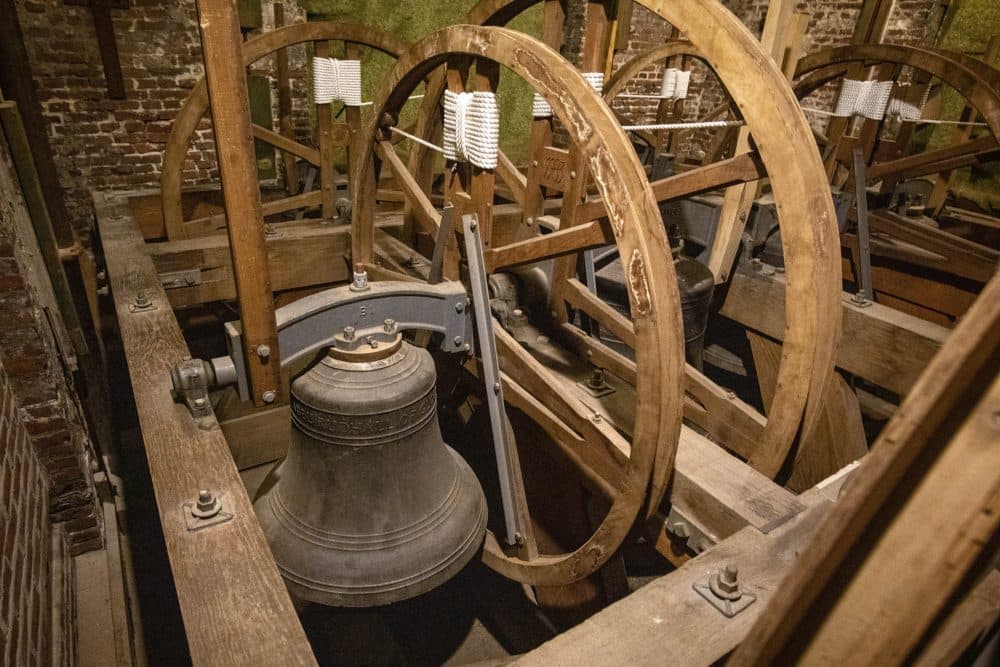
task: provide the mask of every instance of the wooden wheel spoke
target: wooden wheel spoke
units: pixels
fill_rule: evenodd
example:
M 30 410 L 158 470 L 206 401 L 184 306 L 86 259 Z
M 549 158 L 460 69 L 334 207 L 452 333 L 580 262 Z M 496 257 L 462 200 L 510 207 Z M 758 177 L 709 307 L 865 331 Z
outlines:
M 570 383 L 549 371 L 495 321 L 494 330 L 506 389 L 511 389 L 507 400 L 538 423 L 553 439 L 565 455 L 578 465 L 585 478 L 608 498 L 613 499 L 625 485 L 625 467 L 630 449 L 629 444 L 612 426 L 602 419 L 595 422 L 593 410 L 588 410 L 584 404 L 571 398 Z
M 440 215 L 429 198 L 419 186 L 413 176 L 396 153 L 392 143 L 384 139 L 376 144 L 375 150 L 381 160 L 389 164 L 395 178 L 402 190 L 406 199 L 411 203 L 419 221 L 426 231 L 434 232 L 440 224 Z
M 320 157 L 319 150 L 302 144 L 257 124 L 253 124 L 252 128 L 254 137 L 260 140 L 272 145 L 281 150 L 307 161 L 312 165 L 319 166 L 320 162 Z
M 688 363 L 685 370 L 685 389 L 687 394 L 684 412 L 685 417 L 729 445 L 741 456 L 748 457 L 755 449 L 756 443 L 766 424 L 766 419 L 752 407 L 737 398 L 734 393 L 720 387 Z M 568 282 L 564 295 L 569 303 L 597 321 L 627 345 L 635 348 L 635 335 L 632 322 L 594 294 L 575 278 Z M 571 347 L 590 358 L 596 364 L 609 370 L 634 385 L 636 374 L 635 363 L 572 325 L 564 323 L 563 332 Z
M 582 251 L 587 249 L 605 246 L 614 243 L 614 236 L 606 220 L 588 222 L 579 225 L 536 236 L 492 249 L 485 253 L 487 270 L 492 272 L 502 268 L 522 265 L 541 261 Z
M 732 158 L 693 169 L 650 183 L 655 199 L 660 202 L 691 196 L 721 188 L 755 181 L 765 176 L 766 172 L 756 152 L 751 151 Z M 605 202 L 601 199 L 590 199 L 576 208 L 577 222 L 583 222 L 607 217 Z
M 513 163 L 507 155 L 503 151 L 499 151 L 496 173 L 503 182 L 509 189 L 515 202 L 524 207 L 527 185 L 527 178 Z

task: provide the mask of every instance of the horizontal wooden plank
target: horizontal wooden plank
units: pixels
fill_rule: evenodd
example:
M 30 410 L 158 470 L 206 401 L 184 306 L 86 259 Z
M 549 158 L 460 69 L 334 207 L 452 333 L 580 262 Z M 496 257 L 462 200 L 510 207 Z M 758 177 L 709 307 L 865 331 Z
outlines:
M 845 292 L 841 301 L 843 330 L 836 361 L 838 367 L 902 395 L 907 393 L 929 361 L 940 348 L 950 331 L 946 328 L 877 304 L 862 308 L 851 303 L 849 296 Z M 735 272 L 720 314 L 779 341 L 784 338 L 786 289 L 784 276 L 766 276 Z
M 95 205 L 108 274 L 162 528 L 191 656 L 195 665 L 316 664 L 312 652 L 259 525 L 220 428 L 199 430 L 185 407 L 171 400 L 170 368 L 190 354 L 151 259 L 145 254 L 143 238 L 130 215 L 125 198 L 98 192 Z M 222 499 L 223 510 L 234 515 L 230 521 L 192 532 L 187 529 L 184 504 L 196 498 L 200 489 L 208 489 Z M 129 309 L 142 289 L 155 308 L 134 313 Z
M 777 529 L 765 534 L 752 527 L 745 528 L 675 571 L 648 584 L 514 662 L 519 667 L 541 666 L 550 667 L 585 665 L 629 665 L 634 667 L 673 665 L 710 665 L 721 659 L 741 642 L 756 620 L 766 612 L 768 603 L 795 559 L 798 547 L 808 541 L 832 505 L 824 501 L 795 516 Z M 695 583 L 707 583 L 708 576 L 729 564 L 737 565 L 742 589 L 757 595 L 756 601 L 733 618 L 727 618 L 692 588 Z
M 346 226 L 335 227 L 316 222 L 307 227 L 296 226 L 279 232 L 265 241 L 273 289 L 277 291 L 344 281 L 350 277 L 344 258 L 349 248 L 350 227 Z M 171 304 L 175 308 L 213 301 L 235 298 L 236 290 L 232 272 L 228 240 L 226 236 L 214 235 L 205 237 L 170 242 L 147 244 L 146 251 L 160 274 L 196 270 L 200 272 L 196 283 L 166 290 Z

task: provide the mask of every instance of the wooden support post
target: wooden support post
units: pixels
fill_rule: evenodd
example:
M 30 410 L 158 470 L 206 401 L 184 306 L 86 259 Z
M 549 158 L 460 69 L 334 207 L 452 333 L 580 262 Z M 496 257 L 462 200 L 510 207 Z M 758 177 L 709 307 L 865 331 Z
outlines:
M 320 181 L 322 197 L 321 202 L 321 214 L 324 219 L 332 219 L 335 213 L 336 183 L 337 173 L 334 163 L 334 153 L 335 147 L 333 122 L 331 104 L 315 104 L 317 118 L 318 140 L 320 155 Z M 330 57 L 330 46 L 328 41 L 323 40 L 314 43 L 314 57 Z
M 7 99 L 17 102 L 33 157 L 59 249 L 64 250 L 78 247 L 79 242 L 73 229 L 65 203 L 65 196 L 59 180 L 46 130 L 47 126 L 36 93 L 35 86 L 14 0 L 0 0 L 0 16 L 4 17 L 0 22 L 0 90 Z
M 525 240 L 537 234 L 537 227 L 527 223 L 543 215 L 543 210 L 545 193 L 542 184 L 544 165 L 543 151 L 552 142 L 553 119 L 550 117 L 532 119 L 529 147 L 529 162 L 527 167 L 522 224 L 517 228 L 516 236 L 517 240 Z M 560 0 L 546 0 L 543 9 L 543 17 L 542 40 L 549 46 L 558 50 L 562 39 L 562 29 L 565 18 L 564 6 Z
M 288 52 L 284 48 L 278 50 L 275 55 L 276 60 L 278 95 L 279 133 L 289 140 L 294 140 L 294 126 Z M 295 195 L 298 191 L 298 171 L 294 155 L 284 149 L 281 153 L 286 191 L 289 195 Z M 284 4 L 276 1 L 273 6 L 274 16 L 274 25 L 276 30 L 284 26 Z
M 583 72 L 603 71 L 603 61 L 611 35 L 611 20 L 615 12 L 614 3 L 610 0 L 592 0 L 587 3 L 583 53 L 580 66 Z M 587 157 L 577 146 L 571 146 L 569 157 L 569 182 L 563 194 L 560 228 L 564 229 L 577 224 L 576 210 L 586 197 L 588 179 Z M 566 281 L 576 273 L 577 257 L 564 257 L 556 260 L 553 266 L 551 304 L 555 318 L 562 323 L 568 321 L 568 313 L 564 298 Z
M 708 261 L 708 267 L 715 276 L 717 284 L 727 281 L 736 258 L 742 237 L 753 203 L 757 195 L 757 182 L 752 182 L 731 187 L 726 190 L 720 212 L 713 246 Z M 787 26 L 795 3 L 790 0 L 773 0 L 769 5 L 761 39 L 764 48 L 780 66 L 784 55 L 785 47 L 783 32 Z M 739 129 L 734 155 L 739 155 L 748 151 L 750 138 L 749 131 L 745 126 Z
M 281 390 L 279 353 L 270 276 L 265 250 L 261 201 L 256 169 L 245 72 L 240 55 L 242 41 L 234 3 L 226 0 L 197 0 L 207 83 L 211 106 L 222 186 L 227 216 L 227 228 L 232 252 L 233 268 L 243 329 L 243 336 L 253 398 L 259 404 L 276 401 Z M 270 352 L 266 355 L 257 353 L 265 347 Z
M 17 105 L 13 102 L 0 102 L 0 129 L 9 149 L 14 168 L 23 193 L 26 206 L 58 307 L 59 314 L 70 341 L 60 341 L 68 354 L 71 347 L 78 355 L 85 355 L 89 352 L 63 264 L 60 259 L 58 245 L 48 208 L 25 129 Z
M 107 87 L 108 96 L 113 99 L 125 99 L 126 96 L 112 18 L 110 9 L 129 9 L 131 0 L 65 0 L 64 4 L 89 7 L 92 15 Z
M 947 170 L 938 175 L 931 193 L 928 198 L 927 204 L 928 214 L 935 218 L 939 216 L 947 200 L 947 195 L 956 175 L 953 171 Z M 994 67 L 1000 52 L 1000 36 L 993 36 L 990 40 L 983 57 L 983 62 Z M 973 129 L 973 125 L 966 125 L 955 128 L 951 144 L 956 145 L 961 145 L 969 140 Z M 977 114 L 971 106 L 967 106 L 963 109 L 960 119 L 964 121 L 974 121 Z
M 348 177 L 355 172 L 356 165 L 354 164 L 362 150 L 359 143 L 364 140 L 362 135 L 361 108 L 354 106 L 347 106 L 345 112 L 348 129 Z M 360 45 L 348 41 L 345 45 L 345 58 L 350 59 L 360 59 Z M 356 189 L 353 183 L 348 182 L 349 197 L 353 202 Z
M 495 184 L 495 170 L 487 170 L 472 166 L 471 171 L 470 195 L 475 203 L 484 251 L 491 250 L 493 243 L 493 204 Z M 476 90 L 482 92 L 494 92 L 499 81 L 500 71 L 499 66 L 495 62 L 485 59 L 478 59 L 475 65 L 475 80 Z

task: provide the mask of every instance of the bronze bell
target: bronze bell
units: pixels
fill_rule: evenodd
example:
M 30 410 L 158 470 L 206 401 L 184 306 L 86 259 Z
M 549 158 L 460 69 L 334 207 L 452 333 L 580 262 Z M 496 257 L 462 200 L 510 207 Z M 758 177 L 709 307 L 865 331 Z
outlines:
M 460 456 L 443 442 L 437 418 L 434 362 L 427 351 L 402 341 L 398 334 L 381 343 L 372 339 L 350 349 L 331 348 L 329 354 L 291 384 L 292 429 L 288 454 L 272 474 L 271 486 L 253 504 L 281 573 L 291 593 L 302 599 L 331 606 L 364 607 L 396 602 L 426 592 L 456 575 L 478 550 L 484 540 L 487 512 L 484 494 L 472 470 Z

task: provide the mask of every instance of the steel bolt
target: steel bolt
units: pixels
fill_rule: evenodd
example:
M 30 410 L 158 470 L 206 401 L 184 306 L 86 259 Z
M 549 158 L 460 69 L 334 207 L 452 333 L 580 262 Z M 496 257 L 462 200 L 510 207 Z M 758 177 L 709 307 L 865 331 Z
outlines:
M 523 546 L 525 543 L 525 539 L 522 533 L 518 532 L 515 532 L 514 541 L 517 546 Z
M 221 502 L 214 496 L 212 492 L 206 489 L 199 490 L 198 497 L 194 505 L 190 511 L 193 516 L 199 519 L 209 519 L 217 515 L 221 509 Z
M 262 397 L 263 401 L 268 404 L 273 403 L 276 399 L 276 392 L 273 390 L 267 390 L 263 392 Z
M 145 291 L 141 290 L 137 292 L 135 299 L 135 303 L 137 306 L 144 307 L 150 305 L 150 301 Z
M 469 227 L 470 231 L 475 232 L 477 231 L 478 227 L 478 223 L 474 221 L 469 223 Z
M 533 217 L 528 217 L 525 219 L 525 223 L 528 227 L 533 226 L 535 222 L 535 218 Z
M 603 418 L 601 414 L 596 412 L 592 414 L 591 419 L 594 423 L 599 423 L 603 421 Z
M 386 318 L 383 323 L 385 332 L 390 333 L 394 332 L 396 327 L 396 323 L 394 319 Z
M 495 382 L 493 388 L 494 393 L 499 394 L 499 393 L 501 389 L 501 385 L 499 382 Z
M 457 313 L 462 313 L 465 309 L 465 303 L 460 301 L 455 304 L 455 309 Z
M 718 573 L 712 575 L 709 581 L 709 586 L 713 593 L 720 598 L 732 601 L 738 600 L 742 595 L 738 578 L 738 568 L 734 563 L 729 563 L 719 569 Z
M 344 339 L 350 341 L 354 339 L 355 335 L 355 328 L 349 325 L 344 327 L 343 331 L 343 335 Z
M 456 336 L 454 339 L 454 343 L 455 347 L 460 347 L 464 344 L 464 340 L 462 336 Z
M 373 349 L 377 349 L 379 344 L 377 340 L 372 336 L 368 336 L 366 340 L 369 346 Z
M 595 368 L 593 371 L 591 376 L 588 380 L 588 386 L 593 389 L 597 390 L 602 389 L 606 386 L 604 370 L 600 368 Z
M 196 398 L 193 402 L 194 407 L 200 409 L 206 407 L 207 403 L 206 398 Z
M 577 175 L 576 171 L 572 171 L 572 169 L 569 174 L 570 179 L 575 179 Z
M 261 359 L 265 359 L 269 358 L 271 351 L 269 345 L 263 344 L 256 347 L 256 353 Z
M 532 166 L 534 167 L 538 167 L 539 165 L 538 161 L 537 160 L 533 160 L 532 162 Z

